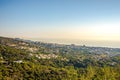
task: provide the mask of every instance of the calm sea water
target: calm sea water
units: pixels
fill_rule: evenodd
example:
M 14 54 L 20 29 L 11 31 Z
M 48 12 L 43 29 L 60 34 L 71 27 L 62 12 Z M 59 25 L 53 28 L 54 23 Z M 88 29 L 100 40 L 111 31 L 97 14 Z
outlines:
M 99 41 L 95 40 L 97 41 L 93 40 L 95 41 L 91 40 L 77 40 L 63 39 L 31 39 L 31 40 L 44 42 L 48 43 L 52 43 L 65 44 L 70 44 L 83 45 L 97 47 L 109 47 L 116 48 L 120 48 L 120 41 L 108 41 L 110 40 L 106 41 Z

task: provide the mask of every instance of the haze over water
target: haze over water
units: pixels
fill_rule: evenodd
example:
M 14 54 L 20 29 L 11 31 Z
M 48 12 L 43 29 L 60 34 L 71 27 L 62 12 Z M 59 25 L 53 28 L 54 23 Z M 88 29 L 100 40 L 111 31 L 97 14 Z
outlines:
M 67 40 L 63 39 L 40 39 L 36 38 L 38 39 L 33 38 L 35 39 L 30 39 L 30 40 L 43 42 L 47 43 L 51 43 L 55 44 L 53 43 L 62 44 L 69 45 L 73 44 L 83 46 L 83 45 L 87 46 L 96 47 L 103 47 L 116 48 L 120 48 L 120 41 L 103 41 L 99 40 L 101 41 L 95 40 L 97 41 L 93 40 L 78 40 L 74 39 L 76 40 L 65 39 Z

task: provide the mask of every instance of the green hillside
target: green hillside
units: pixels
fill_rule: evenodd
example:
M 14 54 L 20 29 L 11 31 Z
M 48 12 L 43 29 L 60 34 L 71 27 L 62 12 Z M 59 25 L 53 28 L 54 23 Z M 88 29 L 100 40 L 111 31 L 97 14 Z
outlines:
M 0 80 L 120 80 L 120 49 L 118 48 L 114 48 L 96 47 L 80 46 L 73 45 L 55 44 L 50 43 L 36 42 L 28 40 L 25 40 L 17 38 L 12 38 L 0 37 Z

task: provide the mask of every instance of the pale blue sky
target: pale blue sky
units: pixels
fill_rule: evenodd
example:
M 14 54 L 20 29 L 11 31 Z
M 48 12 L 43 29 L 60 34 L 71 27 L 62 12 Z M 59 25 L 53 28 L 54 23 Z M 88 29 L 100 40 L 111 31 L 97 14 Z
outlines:
M 115 40 L 119 41 L 120 39 L 120 0 L 0 0 L 0 36 L 16 37 L 27 38 L 38 38 L 61 39 L 68 39 L 95 40 Z

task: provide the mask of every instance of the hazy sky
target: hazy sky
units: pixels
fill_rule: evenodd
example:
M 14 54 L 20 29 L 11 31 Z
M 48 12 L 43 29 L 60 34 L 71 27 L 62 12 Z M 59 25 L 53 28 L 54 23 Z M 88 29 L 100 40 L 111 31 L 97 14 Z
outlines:
M 0 0 L 0 36 L 16 37 L 25 38 L 38 38 L 57 39 L 68 39 L 87 40 L 103 40 L 116 41 L 120 41 L 120 0 Z

